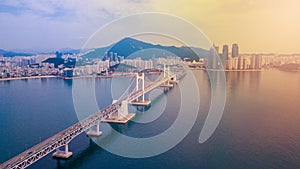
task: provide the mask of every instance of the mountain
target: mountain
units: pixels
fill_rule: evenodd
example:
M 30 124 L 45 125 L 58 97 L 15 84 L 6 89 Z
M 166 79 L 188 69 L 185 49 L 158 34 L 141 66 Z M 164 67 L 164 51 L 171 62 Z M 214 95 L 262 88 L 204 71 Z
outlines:
M 91 52 L 86 53 L 88 54 L 83 55 L 83 57 L 90 58 L 103 58 L 105 52 L 107 52 L 111 47 L 112 46 L 107 46 L 109 47 L 98 48 L 91 50 Z
M 140 57 L 145 60 L 150 59 L 154 57 L 162 57 L 173 56 L 175 55 L 183 59 L 185 58 L 189 58 L 192 60 L 198 60 L 199 58 L 193 50 L 197 51 L 200 55 L 201 58 L 205 57 L 208 55 L 208 51 L 200 48 L 181 46 L 183 47 L 168 46 L 156 45 L 131 38 L 125 38 L 110 47 L 102 48 L 98 48 L 93 51 L 88 53 L 85 57 L 98 57 L 103 58 L 106 51 L 110 56 L 110 52 L 115 53 L 119 56 L 124 56 L 124 58 L 128 58 L 133 59 L 139 57 Z
M 114 45 L 112 47 L 108 52 L 108 53 L 112 52 L 114 53 L 118 53 L 119 56 L 123 56 L 126 58 L 131 54 L 138 51 L 153 48 L 157 48 L 161 47 L 157 45 L 152 45 L 152 44 L 136 40 L 137 39 L 129 38 L 125 38 L 118 42 Z
M 65 48 L 63 48 L 59 50 L 58 51 L 64 54 L 78 54 L 82 51 L 79 49 Z
M 8 51 L 1 49 L 0 50 L 0 55 L 4 56 L 2 57 L 7 57 L 22 56 L 31 56 L 34 54 L 28 53 L 16 52 Z
M 194 51 L 196 51 L 200 56 L 200 58 L 206 57 L 208 55 L 209 51 L 201 48 L 191 47 L 182 46 L 182 47 L 156 45 L 131 38 L 125 38 L 114 44 L 106 47 L 91 49 L 88 50 L 91 51 L 86 54 L 82 57 L 89 58 L 99 58 L 103 59 L 106 52 L 109 56 L 111 52 L 113 53 L 117 53 L 118 56 L 123 56 L 128 59 L 133 59 L 139 57 L 146 60 L 157 57 L 177 56 L 181 58 L 181 59 L 188 58 L 191 60 L 198 60 L 199 58 Z M 15 50 L 19 52 L 13 52 L 0 49 L 0 55 L 3 55 L 4 57 L 25 56 L 31 56 L 38 53 L 41 54 L 55 54 L 55 51 L 47 51 L 43 52 L 39 51 L 40 52 L 29 53 L 18 50 Z M 64 48 L 57 51 L 63 54 L 77 54 L 81 52 L 81 49 Z
M 31 53 L 38 54 L 56 54 L 56 52 L 58 52 L 65 55 L 66 54 L 70 54 L 70 55 L 74 54 L 78 54 L 82 51 L 79 49 L 67 48 L 63 48 L 58 50 L 53 49 L 49 49 L 33 50 L 28 50 L 33 52 Z
M 59 66 L 57 65 L 64 64 L 64 59 L 60 58 L 49 58 L 45 60 L 44 59 L 43 63 L 53 63 L 55 68 L 56 68 Z
M 5 57 L 24 56 L 32 56 L 38 54 L 56 54 L 54 53 L 58 50 L 52 49 L 41 49 L 37 50 L 31 49 L 15 49 L 12 51 L 8 51 L 1 49 L 0 50 L 0 55 L 3 55 Z M 60 49 L 57 51 L 63 54 L 78 54 L 82 51 L 80 49 L 64 48 Z

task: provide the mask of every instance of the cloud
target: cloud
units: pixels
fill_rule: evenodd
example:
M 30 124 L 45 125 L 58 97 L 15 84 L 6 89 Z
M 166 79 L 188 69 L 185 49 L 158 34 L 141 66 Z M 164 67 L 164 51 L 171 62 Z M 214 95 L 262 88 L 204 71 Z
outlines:
M 131 0 L 127 1 L 121 0 L 108 0 L 110 1 L 102 0 L 89 0 L 85 1 L 79 0 L 63 0 L 65 1 L 57 0 L 48 0 L 44 1 L 36 0 L 3 0 L 0 7 L 8 9 L 4 12 L 15 14 L 18 10 L 20 14 L 29 13 L 43 17 L 46 16 L 56 16 L 58 12 L 65 15 L 57 15 L 60 17 L 64 17 L 69 15 L 67 14 L 72 14 L 74 18 L 110 18 L 110 19 L 138 12 L 142 12 L 146 9 L 148 1 L 138 0 Z M 61 12 L 65 10 L 67 12 Z
M 148 5 L 146 1 L 136 0 L 127 1 L 121 0 L 89 0 L 85 1 L 79 0 L 46 0 L 42 1 L 38 0 L 2 0 L 0 6 L 0 20 L 1 24 L 0 37 L 7 39 L 0 42 L 0 48 L 5 48 L 9 49 L 14 48 L 48 48 L 48 46 L 57 47 L 80 47 L 84 43 L 84 39 L 74 37 L 88 37 L 105 24 L 117 18 L 146 10 Z
M 74 37 L 88 37 L 92 34 L 99 28 L 115 19 L 125 16 L 142 12 L 162 12 L 172 14 L 186 19 L 196 25 L 202 30 L 217 44 L 230 43 L 239 43 L 241 47 L 247 47 L 251 51 L 250 46 L 260 52 L 265 50 L 270 51 L 277 49 L 283 51 L 296 50 L 300 40 L 298 31 L 300 27 L 299 21 L 300 13 L 297 8 L 300 4 L 299 0 L 228 0 L 224 1 L 216 0 L 130 0 L 45 0 L 1 0 L 0 7 L 0 20 L 1 24 L 0 37 L 6 41 L 0 41 L 0 48 L 16 48 L 32 46 L 39 47 L 48 45 L 65 47 L 72 46 L 79 47 L 84 42 L 78 40 L 74 40 Z M 47 32 L 48 37 L 44 41 L 39 37 Z M 274 39 L 283 39 L 281 43 L 275 44 Z M 25 33 L 28 35 L 21 35 Z M 291 43 L 284 43 L 287 41 Z

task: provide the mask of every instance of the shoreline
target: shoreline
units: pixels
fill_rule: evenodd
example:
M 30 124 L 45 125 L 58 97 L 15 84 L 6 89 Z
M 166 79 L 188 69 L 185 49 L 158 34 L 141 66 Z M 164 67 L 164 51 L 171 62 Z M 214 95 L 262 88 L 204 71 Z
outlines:
M 0 82 L 5 81 L 19 80 L 36 79 L 54 78 L 58 78 L 66 80 L 69 80 L 83 78 L 123 78 L 134 77 L 134 74 L 121 75 L 117 74 L 115 75 L 111 75 L 107 76 L 97 75 L 79 76 L 73 77 L 62 77 L 50 75 L 42 76 L 35 76 L 25 77 L 7 78 L 0 78 Z M 194 68 L 190 69 L 186 69 L 189 70 L 197 70 L 212 71 L 216 71 L 233 72 L 258 72 L 266 70 L 269 70 L 267 69 L 260 69 L 242 70 L 228 70 L 210 69 L 197 68 Z M 151 74 L 150 72 L 149 74 Z
M 0 78 L 0 82 L 3 81 L 21 80 L 34 79 L 38 79 L 53 78 L 57 78 L 67 80 L 77 79 L 84 78 L 124 78 L 133 77 L 135 76 L 131 74 L 129 75 L 116 75 L 104 76 L 98 75 L 94 76 L 94 75 L 87 76 L 83 76 L 69 77 L 70 78 L 66 77 L 62 77 L 49 75 L 45 76 L 36 76 L 24 77 L 8 78 Z
M 252 69 L 238 70 L 221 69 L 212 69 L 198 68 L 187 68 L 184 70 L 198 70 L 213 71 L 217 71 L 232 72 L 249 72 L 258 71 L 262 71 L 265 69 Z
M 263 71 L 263 69 L 254 69 L 250 70 L 225 70 L 225 72 L 254 72 Z
M 37 76 L 23 77 L 9 78 L 0 78 L 0 81 L 4 81 L 19 80 L 23 80 L 32 79 L 36 79 L 51 78 L 57 78 L 57 76 L 54 76 L 48 75 L 46 76 Z
M 226 70 L 222 69 L 211 69 L 197 68 L 193 68 L 189 69 L 185 69 L 188 70 L 198 70 L 213 71 L 217 71 L 232 72 L 252 72 L 265 71 L 262 69 L 254 69 L 240 70 L 230 70 L 224 69 Z

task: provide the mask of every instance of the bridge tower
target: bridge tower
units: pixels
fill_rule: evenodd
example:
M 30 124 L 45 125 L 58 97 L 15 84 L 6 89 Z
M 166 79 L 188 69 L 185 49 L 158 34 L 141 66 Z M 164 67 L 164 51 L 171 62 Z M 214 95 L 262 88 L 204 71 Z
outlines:
M 133 100 L 132 99 L 129 103 L 135 106 L 148 106 L 152 103 L 151 102 L 150 100 L 145 100 L 145 92 L 144 94 L 145 88 L 145 77 L 144 73 L 138 74 L 140 73 L 136 73 L 136 92 L 137 92 L 141 90 L 142 92 L 142 100 L 139 100 L 139 98 L 137 98 Z M 139 83 L 141 79 L 141 88 L 140 90 Z
M 172 78 L 172 76 L 170 72 L 170 68 L 168 67 L 166 67 L 165 63 L 164 65 L 164 71 L 163 69 L 164 74 L 164 78 L 168 78 L 167 82 L 163 84 L 160 85 L 161 87 L 165 87 L 169 88 L 173 87 L 173 84 L 170 83 Z
M 142 84 L 141 90 L 144 91 L 145 86 L 144 83 L 144 73 L 141 74 L 137 73 L 136 74 L 136 91 L 140 90 L 139 89 L 139 80 L 143 81 L 141 82 Z M 145 101 L 144 92 L 142 95 L 142 102 L 144 102 Z

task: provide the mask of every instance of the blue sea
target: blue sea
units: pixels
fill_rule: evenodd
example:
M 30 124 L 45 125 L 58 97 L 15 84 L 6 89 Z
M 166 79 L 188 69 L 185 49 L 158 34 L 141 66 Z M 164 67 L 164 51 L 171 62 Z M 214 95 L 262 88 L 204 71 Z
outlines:
M 206 119 L 211 102 L 211 94 L 210 81 L 206 72 L 202 70 L 192 70 L 198 90 L 190 89 L 191 94 L 200 95 L 200 100 L 196 103 L 199 109 L 197 116 L 190 121 L 195 121 L 191 129 L 181 141 L 166 151 L 153 156 L 142 158 L 134 158 L 118 155 L 98 145 L 114 146 L 114 144 L 122 141 L 117 133 L 136 138 L 146 138 L 155 136 L 165 132 L 173 125 L 179 116 L 182 100 L 181 86 L 186 87 L 191 84 L 187 76 L 179 84 L 170 90 L 157 89 L 145 96 L 153 100 L 150 108 L 141 108 L 129 107 L 129 112 L 136 112 L 136 117 L 127 124 L 101 124 L 100 128 L 104 134 L 98 139 L 91 139 L 83 133 L 69 143 L 69 149 L 73 152 L 73 156 L 67 160 L 53 159 L 51 153 L 28 168 L 35 169 L 86 169 L 101 168 L 118 169 L 122 168 L 135 169 L 156 169 L 160 168 L 171 169 L 266 169 L 284 168 L 293 169 L 300 168 L 300 74 L 296 72 L 287 72 L 271 69 L 257 72 L 226 72 L 226 102 L 224 112 L 221 121 L 213 135 L 205 143 L 199 144 L 199 135 Z M 53 78 L 46 79 L 36 79 L 0 81 L 0 163 L 4 162 L 9 159 L 75 123 L 78 122 L 78 117 L 85 116 L 91 113 L 87 108 L 87 114 L 83 115 L 75 111 L 73 99 L 73 88 L 75 84 L 86 85 L 86 89 L 94 86 L 96 102 L 99 109 L 109 105 L 115 99 L 120 96 L 132 79 L 128 78 L 107 78 L 66 80 Z M 120 148 L 123 152 L 138 151 L 155 151 L 141 147 L 127 147 L 125 142 L 125 146 Z M 158 147 L 168 141 L 173 141 L 166 137 L 166 141 L 157 142 Z M 188 107 L 193 107 L 196 100 L 190 100 Z M 192 110 L 185 109 L 187 117 Z M 187 120 L 182 126 L 189 125 Z M 89 98 L 84 100 L 89 103 Z

